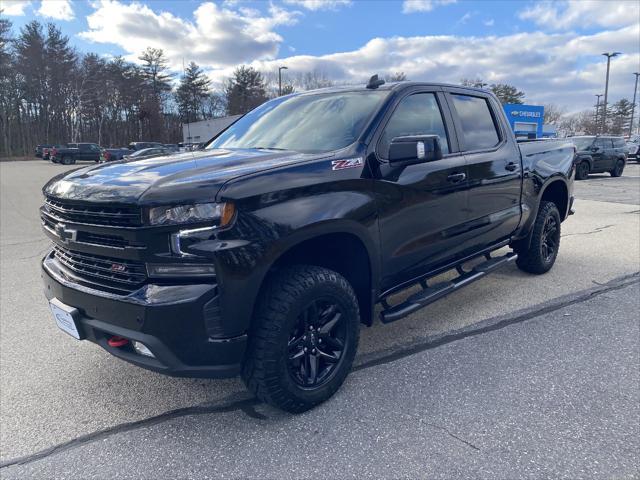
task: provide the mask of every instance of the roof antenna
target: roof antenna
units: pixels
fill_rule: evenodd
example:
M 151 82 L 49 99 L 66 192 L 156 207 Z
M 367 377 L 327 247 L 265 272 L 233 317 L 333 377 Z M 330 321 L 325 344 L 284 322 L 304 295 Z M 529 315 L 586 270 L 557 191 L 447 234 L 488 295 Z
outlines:
M 385 80 L 379 79 L 377 74 L 376 74 L 372 76 L 371 76 L 366 86 L 367 89 L 376 89 L 380 86 L 384 84 L 385 84 Z

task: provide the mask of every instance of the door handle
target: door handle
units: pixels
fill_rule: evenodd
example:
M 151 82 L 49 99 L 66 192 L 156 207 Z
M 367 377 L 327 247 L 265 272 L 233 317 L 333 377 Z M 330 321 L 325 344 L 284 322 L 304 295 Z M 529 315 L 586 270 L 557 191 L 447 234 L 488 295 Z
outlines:
M 518 167 L 516 163 L 514 162 L 510 162 L 505 166 L 506 170 L 511 171 L 515 171 Z
M 466 174 L 464 173 L 452 173 L 454 174 L 450 174 L 447 178 L 448 181 L 455 183 L 457 183 L 466 179 Z

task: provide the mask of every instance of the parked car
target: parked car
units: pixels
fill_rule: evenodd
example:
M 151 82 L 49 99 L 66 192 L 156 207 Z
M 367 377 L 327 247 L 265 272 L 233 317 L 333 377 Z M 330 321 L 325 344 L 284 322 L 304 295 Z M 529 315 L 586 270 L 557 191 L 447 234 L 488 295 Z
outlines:
M 333 396 L 349 372 L 358 346 L 360 323 L 372 325 L 376 303 L 381 305 L 380 321 L 395 322 L 511 262 L 527 273 L 542 274 L 551 269 L 559 252 L 561 224 L 572 212 L 575 145 L 565 140 L 517 143 L 498 99 L 491 92 L 465 87 L 409 82 L 386 85 L 375 77 L 364 87 L 334 88 L 277 97 L 245 115 L 202 150 L 187 155 L 88 167 L 51 180 L 43 189 L 42 226 L 55 245 L 42 261 L 45 292 L 59 327 L 74 337 L 94 342 L 118 358 L 168 375 L 210 377 L 241 375 L 249 389 L 262 400 L 292 413 L 306 410 Z M 390 300 L 394 294 L 418 285 L 424 288 L 395 304 Z M 439 283 L 433 277 L 451 269 L 458 277 Z M 497 250 L 507 246 L 513 250 L 499 255 Z M 483 260 L 468 269 L 466 261 Z
M 70 143 L 65 146 L 60 148 L 54 148 L 50 151 L 50 155 L 52 162 L 66 164 L 64 165 L 74 164 L 79 160 L 86 160 L 99 162 L 101 154 L 101 150 L 100 146 L 94 143 Z
M 136 151 L 149 148 L 157 148 L 164 147 L 164 144 L 157 142 L 132 142 L 127 146 L 131 150 Z
M 106 162 L 120 160 L 126 156 L 135 152 L 125 147 L 120 148 L 106 148 L 102 149 L 100 161 L 102 162 Z
M 123 156 L 126 159 L 138 159 L 155 157 L 169 154 L 173 153 L 163 146 L 164 147 L 148 148 L 136 151 L 128 155 Z
M 34 152 L 36 157 L 41 158 L 42 158 L 44 148 L 49 148 L 53 146 L 54 145 L 48 144 L 40 144 L 35 147 L 35 151 Z
M 587 178 L 590 173 L 600 173 L 609 172 L 613 177 L 617 177 L 621 176 L 624 170 L 626 162 L 625 143 L 623 137 L 613 136 L 578 136 L 569 138 L 575 145 L 577 150 L 576 169 L 576 180 L 582 180 Z
M 52 149 L 55 148 L 57 149 L 62 148 L 66 145 L 62 144 L 57 144 L 49 147 L 43 147 L 42 150 L 42 159 L 45 160 L 50 160 L 50 154 Z
M 631 138 L 626 142 L 627 152 L 627 160 L 634 160 L 638 163 L 639 159 L 640 139 L 639 135 Z

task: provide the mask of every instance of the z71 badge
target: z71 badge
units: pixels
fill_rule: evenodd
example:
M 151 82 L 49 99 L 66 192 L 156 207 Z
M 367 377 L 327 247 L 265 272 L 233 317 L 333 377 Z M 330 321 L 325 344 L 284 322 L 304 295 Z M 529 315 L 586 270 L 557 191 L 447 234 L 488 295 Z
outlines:
M 359 158 L 354 158 L 338 160 L 332 161 L 332 170 L 340 170 L 344 169 L 361 167 L 364 163 L 362 158 L 358 157 Z

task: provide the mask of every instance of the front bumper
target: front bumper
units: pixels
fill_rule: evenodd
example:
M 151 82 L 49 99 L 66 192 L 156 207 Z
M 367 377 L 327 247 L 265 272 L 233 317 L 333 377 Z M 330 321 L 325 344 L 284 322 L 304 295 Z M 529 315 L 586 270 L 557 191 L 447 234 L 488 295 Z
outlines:
M 77 285 L 48 254 L 43 260 L 42 267 L 45 294 L 48 299 L 56 298 L 61 302 L 79 310 L 77 322 L 82 335 L 88 340 L 96 343 L 115 356 L 143 368 L 174 376 L 218 378 L 234 376 L 239 374 L 248 336 L 242 335 L 230 338 L 211 338 L 206 325 L 207 317 L 216 301 L 217 286 L 209 284 L 191 284 L 167 285 L 149 284 L 128 295 L 118 295 Z M 131 346 L 111 347 L 107 340 L 113 336 L 118 336 L 145 344 L 156 357 L 146 357 L 135 352 Z

